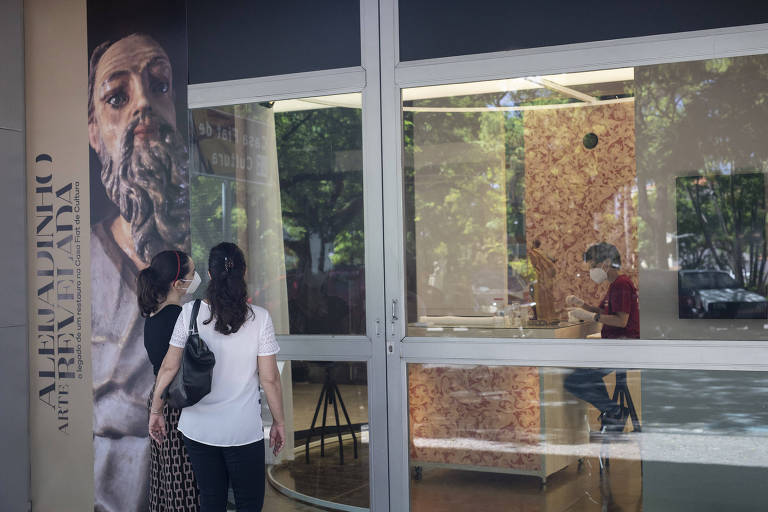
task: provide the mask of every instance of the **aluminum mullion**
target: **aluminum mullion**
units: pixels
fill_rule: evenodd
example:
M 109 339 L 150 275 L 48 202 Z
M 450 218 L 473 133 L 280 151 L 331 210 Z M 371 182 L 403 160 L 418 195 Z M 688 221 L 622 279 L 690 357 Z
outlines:
M 378 0 L 360 0 L 361 29 L 361 63 L 366 72 L 362 111 L 363 143 L 365 259 L 366 271 L 366 323 L 371 355 L 368 365 L 369 456 L 370 509 L 375 512 L 389 511 L 389 458 L 388 453 L 389 439 L 388 428 L 386 359 L 384 329 L 385 317 L 383 238 L 381 122 L 379 32 L 379 9 Z
M 359 361 L 368 360 L 371 356 L 371 344 L 369 339 L 365 337 L 345 337 L 341 339 L 336 339 L 321 337 L 314 338 L 302 336 L 278 336 L 278 342 L 280 349 L 277 359 L 286 360 L 305 360 L 324 361 L 328 360 Z
M 398 300 L 400 307 L 399 321 L 388 317 L 385 325 L 388 349 L 386 357 L 387 365 L 388 424 L 389 446 L 389 484 L 390 492 L 389 511 L 404 512 L 410 509 L 408 458 L 407 394 L 405 364 L 401 356 L 402 340 L 405 334 L 404 319 L 405 296 L 404 283 L 403 207 L 402 189 L 401 114 L 400 90 L 395 82 L 395 68 L 398 58 L 397 13 L 397 0 L 380 0 L 379 10 L 380 22 L 381 103 L 384 228 L 385 287 L 387 315 L 394 300 Z
M 360 92 L 366 87 L 366 70 L 362 67 L 357 67 L 291 74 L 190 85 L 188 87 L 188 104 L 190 109 L 206 107 L 291 99 Z
M 413 61 L 398 64 L 395 75 L 396 83 L 403 88 L 540 75 L 697 60 L 755 54 L 768 53 L 768 23 L 748 26 L 632 38 L 492 53 L 477 55 Z
M 409 338 L 402 348 L 402 357 L 409 362 L 450 362 L 454 364 L 508 364 L 534 366 L 669 369 L 768 371 L 768 341 L 745 341 L 741 342 L 710 340 L 568 340 L 539 339 L 535 340 L 476 340 L 466 339 L 422 338 L 417 341 Z

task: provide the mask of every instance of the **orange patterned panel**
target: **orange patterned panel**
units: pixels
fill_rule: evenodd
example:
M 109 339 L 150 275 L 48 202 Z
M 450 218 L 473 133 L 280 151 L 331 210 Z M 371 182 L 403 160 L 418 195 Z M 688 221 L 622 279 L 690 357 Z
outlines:
M 529 452 L 525 447 L 539 444 L 540 438 L 539 372 L 536 367 L 505 367 L 408 364 L 409 396 L 410 455 L 412 461 L 508 468 L 537 471 L 542 467 L 540 456 Z
M 529 251 L 536 239 L 540 240 L 543 252 L 556 260 L 557 274 L 553 292 L 556 308 L 561 309 L 568 294 L 575 294 L 594 304 L 598 303 L 606 293 L 607 285 L 597 285 L 589 279 L 582 260 L 583 251 L 593 243 L 604 241 L 614 244 L 621 254 L 623 271 L 637 284 L 637 230 L 636 179 L 633 102 L 598 106 L 527 111 L 524 116 L 526 233 Z M 591 132 L 599 137 L 598 145 L 589 151 L 583 144 L 584 135 Z

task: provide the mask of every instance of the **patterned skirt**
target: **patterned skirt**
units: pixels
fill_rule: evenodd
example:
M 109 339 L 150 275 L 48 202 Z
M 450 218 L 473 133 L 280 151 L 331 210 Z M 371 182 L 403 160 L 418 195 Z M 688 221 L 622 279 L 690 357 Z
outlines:
M 200 507 L 199 493 L 191 465 L 184 446 L 182 435 L 177 429 L 181 410 L 173 409 L 166 404 L 163 409 L 163 413 L 166 424 L 167 434 L 162 444 L 158 445 L 155 441 L 150 438 L 151 448 L 150 471 L 150 511 L 155 512 L 198 511 Z M 149 403 L 150 409 L 152 397 L 150 394 Z

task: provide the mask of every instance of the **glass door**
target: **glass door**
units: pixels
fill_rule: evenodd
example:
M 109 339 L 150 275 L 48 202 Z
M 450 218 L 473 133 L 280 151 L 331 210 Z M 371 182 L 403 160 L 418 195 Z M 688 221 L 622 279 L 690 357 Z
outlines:
M 383 93 L 383 141 L 400 150 L 384 173 L 391 510 L 497 509 L 542 510 L 702 510 L 716 503 L 738 510 L 758 510 L 767 496 L 759 484 L 768 474 L 768 444 L 768 416 L 758 407 L 768 376 L 764 365 L 749 365 L 750 358 L 768 355 L 768 284 L 765 222 L 768 162 L 761 139 L 768 131 L 768 114 L 763 105 L 768 55 L 640 65 L 592 66 L 586 71 L 500 75 L 492 80 L 441 82 L 434 67 L 416 65 L 392 77 L 398 87 Z M 443 68 L 444 73 L 467 77 L 464 66 Z

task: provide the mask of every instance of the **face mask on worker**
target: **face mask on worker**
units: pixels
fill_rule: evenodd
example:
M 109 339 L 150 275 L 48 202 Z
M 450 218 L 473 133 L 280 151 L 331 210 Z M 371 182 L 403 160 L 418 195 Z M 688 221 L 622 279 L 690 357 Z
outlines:
M 594 267 L 596 268 L 591 268 L 589 273 L 591 278 L 594 282 L 598 284 L 602 283 L 607 280 L 608 276 L 606 271 L 600 267 Z

